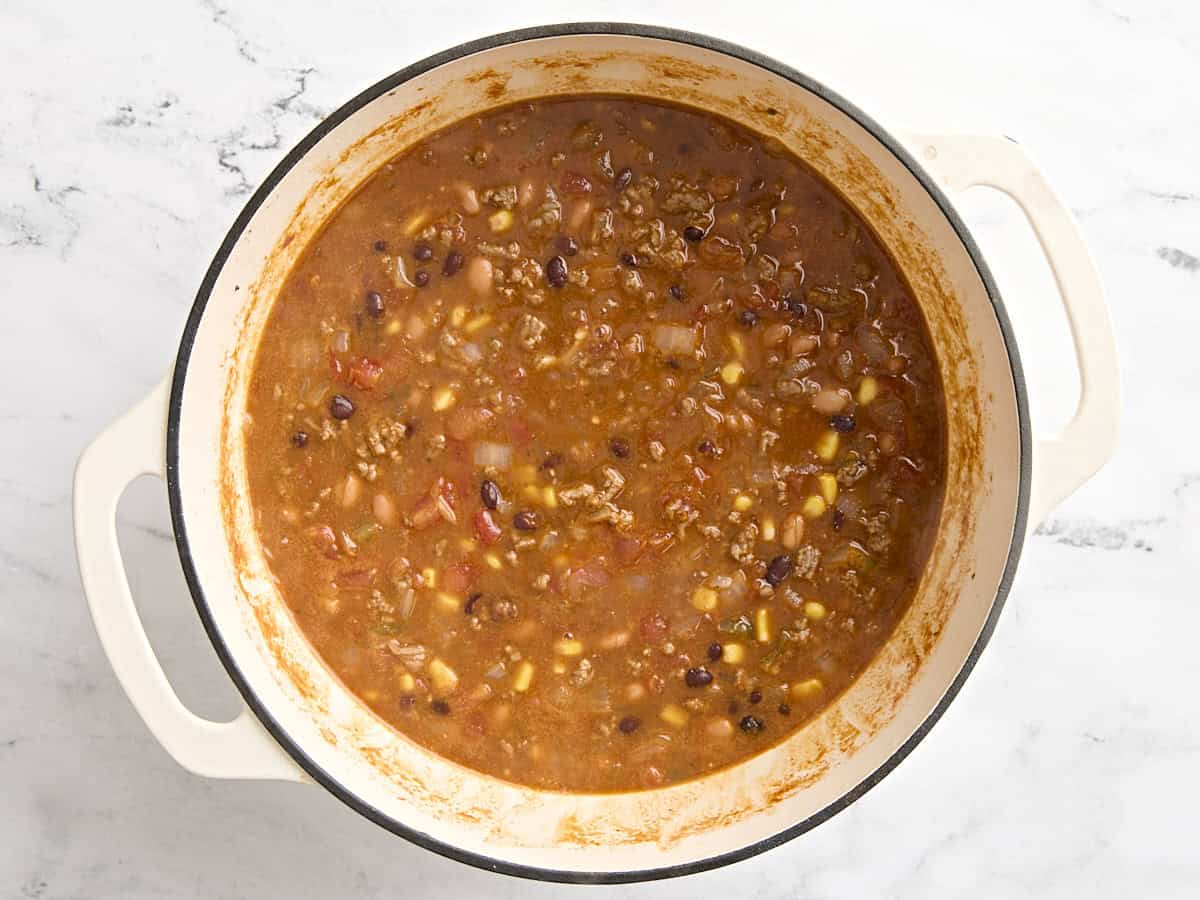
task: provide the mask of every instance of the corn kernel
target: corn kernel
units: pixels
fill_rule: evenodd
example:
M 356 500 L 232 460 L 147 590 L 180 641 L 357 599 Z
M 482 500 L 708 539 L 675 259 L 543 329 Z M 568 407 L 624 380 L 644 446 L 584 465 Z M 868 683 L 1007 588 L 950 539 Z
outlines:
M 816 476 L 822 497 L 828 506 L 832 506 L 837 499 L 838 491 L 838 483 L 835 475 L 831 473 L 821 473 Z
M 486 313 L 473 318 L 464 324 L 464 329 L 468 334 L 473 334 L 485 327 L 492 321 L 492 317 Z
M 754 622 L 756 640 L 761 643 L 769 643 L 772 637 L 772 633 L 769 610 L 764 606 L 756 610 Z
M 861 381 L 858 388 L 856 396 L 856 401 L 861 405 L 868 405 L 878 396 L 878 381 L 872 376 L 866 376 Z
M 467 538 L 460 539 L 460 548 L 466 552 L 471 552 L 475 550 L 476 546 L 475 540 Z
M 398 679 L 398 685 L 401 692 L 406 693 L 411 693 L 415 690 L 416 684 L 414 676 L 408 672 L 403 672 Z
M 802 515 L 806 518 L 811 519 L 819 518 L 826 512 L 827 506 L 824 499 L 818 495 L 810 495 L 804 502 L 801 508 Z
M 716 609 L 718 601 L 718 596 L 715 590 L 702 586 L 696 589 L 692 595 L 691 602 L 694 608 L 702 612 L 708 612 Z
M 551 669 L 555 674 L 562 675 L 567 672 L 567 665 L 560 660 L 557 660 L 552 663 Z
M 807 601 L 803 607 L 806 617 L 812 620 L 817 621 L 823 620 L 827 615 L 827 609 L 823 604 L 817 601 Z
M 761 535 L 764 541 L 774 541 L 776 534 L 776 525 L 775 520 L 771 517 L 765 517 L 761 524 Z
M 515 673 L 512 685 L 514 691 L 519 692 L 526 692 L 532 684 L 534 673 L 534 666 L 527 660 L 521 662 Z
M 492 232 L 498 234 L 508 231 L 514 223 L 514 216 L 511 211 L 502 209 L 495 212 L 488 217 L 488 223 Z
M 431 567 L 425 567 L 421 572 L 423 583 L 425 587 L 432 588 L 436 586 L 436 570 Z
M 487 553 L 484 557 L 485 564 L 495 570 L 500 570 L 503 564 L 499 557 L 494 553 Z
M 721 368 L 720 373 L 722 380 L 728 385 L 732 386 L 738 383 L 744 373 L 744 368 L 740 362 L 733 361 L 726 364 Z
M 735 643 L 724 643 L 722 649 L 722 661 L 731 664 L 739 664 L 745 660 L 745 648 L 741 644 Z
M 740 358 L 743 358 L 745 353 L 744 343 L 740 335 L 731 332 L 728 336 L 728 341 L 735 354 Z
M 660 712 L 660 718 L 664 721 L 676 728 L 682 728 L 686 726 L 689 718 L 689 713 L 683 707 L 672 703 L 664 706 Z
M 428 210 L 423 210 L 416 213 L 407 221 L 403 227 L 403 231 L 406 236 L 413 236 L 427 221 L 430 214 Z
M 535 501 L 539 501 L 541 497 L 541 492 L 536 485 L 531 484 L 527 484 L 523 486 L 522 492 L 524 497 L 529 500 Z
M 459 679 L 454 670 L 438 658 L 434 658 L 428 665 L 429 675 L 435 689 L 441 693 L 451 693 L 458 687 Z
M 580 656 L 583 652 L 583 645 L 581 641 L 573 639 L 559 639 L 554 646 L 555 652 L 560 655 L 569 657 Z
M 814 448 L 818 457 L 824 461 L 832 461 L 837 454 L 839 446 L 840 440 L 838 432 L 831 430 L 827 430 L 818 440 Z
M 450 323 L 455 327 L 461 327 L 465 321 L 467 312 L 465 307 L 460 305 L 453 308 L 450 315 Z
M 750 496 L 743 494 L 738 494 L 733 501 L 733 508 L 740 512 L 746 512 L 752 508 L 754 501 Z
M 544 505 L 549 508 L 557 508 L 558 504 L 556 491 L 552 486 L 548 486 L 543 489 L 542 500 Z
M 439 412 L 444 411 L 452 407 L 455 403 L 457 398 L 453 390 L 447 387 L 437 389 L 433 394 L 432 401 L 432 407 L 435 412 Z
M 790 692 L 793 697 L 801 699 L 808 699 L 813 697 L 823 691 L 823 683 L 817 678 L 810 678 L 803 681 L 791 685 Z
M 394 318 L 389 321 L 385 327 L 385 334 L 389 336 L 393 336 L 399 333 L 402 327 L 401 322 L 397 319 Z
M 516 481 L 522 483 L 529 483 L 535 481 L 537 477 L 537 470 L 535 466 L 531 464 L 524 464 L 513 469 L 513 476 Z
M 459 601 L 457 597 L 451 594 L 444 592 L 438 592 L 436 596 L 436 600 L 439 607 L 445 611 L 452 612 L 457 612 L 460 607 Z

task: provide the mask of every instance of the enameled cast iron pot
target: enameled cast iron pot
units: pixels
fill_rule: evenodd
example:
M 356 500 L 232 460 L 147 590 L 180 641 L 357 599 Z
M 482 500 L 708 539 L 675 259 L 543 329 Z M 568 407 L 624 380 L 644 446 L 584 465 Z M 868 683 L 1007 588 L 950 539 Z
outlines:
M 959 689 L 996 624 L 1027 530 L 1099 468 L 1114 450 L 1118 391 L 1115 349 L 1098 276 L 1073 221 L 1018 145 L 999 137 L 892 136 L 845 99 L 783 64 L 718 40 L 660 28 L 585 23 L 514 32 L 463 45 L 412 66 L 376 84 L 327 118 L 283 160 L 240 214 L 208 270 L 186 325 L 173 374 L 84 451 L 75 480 L 75 527 L 81 574 L 97 629 L 122 686 L 153 733 L 182 766 L 205 776 L 316 781 L 370 820 L 425 847 L 479 867 L 544 879 L 585 882 L 640 880 L 694 872 L 750 856 L 800 834 L 847 806 L 890 771 L 920 741 Z M 949 404 L 947 493 L 938 537 L 916 598 L 887 646 L 837 704 L 786 742 L 733 768 L 682 785 L 618 795 L 550 793 L 505 783 L 444 761 L 385 726 L 331 675 L 299 632 L 269 575 L 248 508 L 241 423 L 251 356 L 275 290 L 322 221 L 369 173 L 404 146 L 465 116 L 524 99 L 580 92 L 658 97 L 713 111 L 781 141 L 829 180 L 875 228 L 908 278 L 930 326 Z M 988 184 L 1010 194 L 1024 209 L 1056 276 L 1075 341 L 1083 391 L 1076 414 L 1062 434 L 1048 441 L 1031 436 L 1020 359 L 995 285 L 950 196 L 974 184 Z M 144 472 L 165 477 L 178 552 L 201 620 L 247 707 L 232 723 L 207 722 L 182 706 L 155 659 L 131 599 L 114 532 L 115 505 L 126 484 Z

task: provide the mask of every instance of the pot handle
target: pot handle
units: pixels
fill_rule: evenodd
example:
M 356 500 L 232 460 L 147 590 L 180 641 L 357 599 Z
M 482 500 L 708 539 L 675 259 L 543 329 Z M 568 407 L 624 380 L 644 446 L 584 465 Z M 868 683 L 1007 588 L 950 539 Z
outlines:
M 198 716 L 185 707 L 172 688 L 151 647 L 133 601 L 117 539 L 115 518 L 118 501 L 128 484 L 143 473 L 165 478 L 166 412 L 171 383 L 168 377 L 140 402 L 100 434 L 80 457 L 75 473 L 73 502 L 76 550 L 84 590 L 101 643 L 120 684 L 152 734 L 181 766 L 201 776 L 228 778 L 255 778 L 308 781 L 308 777 L 271 737 L 247 707 L 230 722 L 215 722 Z
M 1051 437 L 1035 438 L 1030 526 L 1038 524 L 1048 513 L 1094 475 L 1114 454 L 1118 435 L 1120 392 L 1116 345 L 1099 273 L 1075 220 L 1023 148 L 1011 139 L 995 136 L 969 135 L 909 134 L 906 140 L 943 187 L 955 192 L 979 185 L 990 186 L 1008 195 L 1022 209 L 1037 238 L 1055 278 L 1070 327 L 1081 384 L 1080 397 L 1072 418 L 1059 434 Z

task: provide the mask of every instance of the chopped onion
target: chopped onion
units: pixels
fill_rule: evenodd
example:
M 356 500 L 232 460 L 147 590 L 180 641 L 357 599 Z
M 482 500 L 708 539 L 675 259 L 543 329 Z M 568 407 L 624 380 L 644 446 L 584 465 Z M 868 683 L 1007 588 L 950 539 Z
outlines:
M 483 353 L 480 347 L 476 344 L 472 342 L 467 342 L 460 345 L 459 352 L 462 360 L 468 364 L 476 364 L 483 359 Z
M 691 354 L 695 351 L 697 340 L 696 331 L 691 327 L 679 325 L 659 324 L 654 327 L 652 332 L 654 345 L 662 352 L 670 354 Z
M 650 580 L 648 576 L 643 574 L 631 574 L 624 578 L 626 589 L 632 593 L 643 593 L 650 589 Z
M 348 330 L 340 330 L 335 335 L 333 346 L 334 351 L 338 353 L 346 353 L 349 349 L 350 334 Z
M 512 454 L 512 446 L 490 442 L 482 442 L 475 446 L 474 461 L 476 465 L 483 467 L 492 466 L 498 469 L 505 470 L 510 467 Z
M 484 672 L 484 677 L 491 680 L 496 680 L 504 677 L 506 673 L 506 668 L 503 661 L 498 661 Z
M 415 288 L 415 285 L 409 278 L 406 271 L 404 255 L 398 254 L 396 258 L 395 274 L 394 279 L 398 287 L 402 287 Z

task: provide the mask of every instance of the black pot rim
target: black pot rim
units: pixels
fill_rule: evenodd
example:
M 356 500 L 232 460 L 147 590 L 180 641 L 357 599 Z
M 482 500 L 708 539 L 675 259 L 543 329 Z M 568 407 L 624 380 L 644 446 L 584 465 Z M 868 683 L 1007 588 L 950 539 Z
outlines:
M 435 853 L 478 868 L 541 881 L 594 884 L 630 883 L 676 877 L 709 870 L 752 857 L 805 833 L 853 803 L 890 773 L 932 729 L 963 685 L 993 633 L 1013 581 L 1026 528 L 1030 501 L 1031 437 L 1026 386 L 1015 338 L 997 287 L 970 232 L 944 194 L 901 145 L 866 113 L 817 81 L 769 57 L 720 39 L 672 28 L 615 22 L 582 22 L 533 27 L 501 33 L 459 45 L 404 68 L 369 87 L 323 120 L 285 156 L 249 199 L 222 242 L 200 286 L 180 340 L 169 401 L 166 449 L 166 477 L 173 532 L 185 578 L 201 621 L 223 665 L 245 701 L 269 733 L 306 773 L 341 801 L 381 827 Z M 714 51 L 763 68 L 822 98 L 869 132 L 910 171 L 942 211 L 972 260 L 994 309 L 1011 366 L 1016 396 L 1020 436 L 1018 504 L 1007 560 L 992 608 L 978 638 L 948 689 L 918 729 L 871 775 L 812 816 L 755 843 L 700 860 L 643 870 L 589 871 L 561 870 L 516 864 L 462 849 L 395 821 L 343 786 L 300 747 L 268 712 L 242 674 L 213 620 L 189 546 L 179 478 L 180 424 L 183 389 L 196 334 L 216 280 L 249 221 L 284 176 L 327 133 L 365 105 L 399 85 L 448 62 L 488 49 L 543 38 L 592 34 L 643 37 L 674 42 Z

